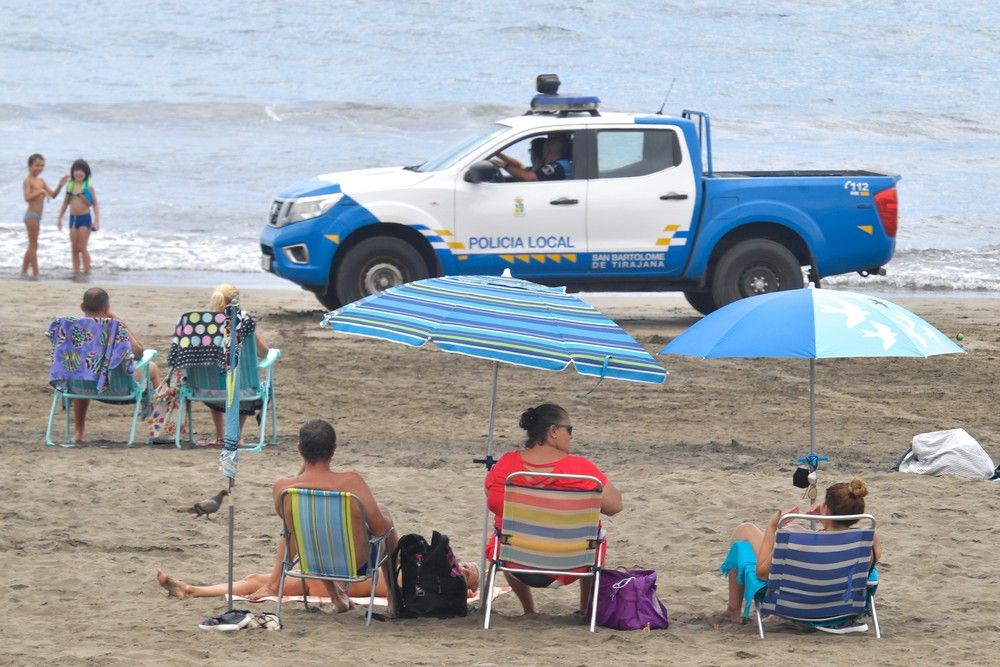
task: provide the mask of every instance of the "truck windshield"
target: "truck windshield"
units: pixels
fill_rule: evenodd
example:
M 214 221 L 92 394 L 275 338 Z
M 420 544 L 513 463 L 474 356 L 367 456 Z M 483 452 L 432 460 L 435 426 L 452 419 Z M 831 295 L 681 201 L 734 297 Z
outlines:
M 492 139 L 498 135 L 510 129 L 507 125 L 493 124 L 480 133 L 464 139 L 453 145 L 438 155 L 418 166 L 414 170 L 420 172 L 433 172 L 448 168 L 474 148 Z

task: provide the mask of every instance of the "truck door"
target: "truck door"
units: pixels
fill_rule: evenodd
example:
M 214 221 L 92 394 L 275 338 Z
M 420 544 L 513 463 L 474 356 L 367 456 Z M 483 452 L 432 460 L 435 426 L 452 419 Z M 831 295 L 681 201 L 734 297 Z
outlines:
M 684 143 L 677 128 L 666 126 L 618 127 L 603 129 L 595 127 L 588 143 L 595 154 L 589 182 L 587 216 L 587 230 L 592 270 L 610 273 L 676 275 L 682 271 L 689 249 L 689 235 L 696 198 L 696 183 Z
M 572 275 L 584 269 L 577 254 L 586 252 L 586 218 L 587 182 L 579 173 L 571 173 L 571 178 L 564 180 L 534 181 L 515 181 L 503 171 L 503 182 L 470 183 L 465 181 L 463 172 L 458 175 L 455 191 L 455 236 L 454 253 L 468 253 L 470 266 L 509 267 L 515 276 L 528 279 Z M 544 138 L 548 133 L 542 132 L 521 137 L 500 151 L 527 166 L 531 164 L 530 147 L 532 140 Z M 572 157 L 572 133 L 564 132 L 570 139 L 570 153 Z

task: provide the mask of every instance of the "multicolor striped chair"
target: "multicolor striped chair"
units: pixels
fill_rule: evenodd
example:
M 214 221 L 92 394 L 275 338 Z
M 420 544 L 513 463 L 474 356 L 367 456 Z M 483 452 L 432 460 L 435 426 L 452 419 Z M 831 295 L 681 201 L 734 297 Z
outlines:
M 302 579 L 304 585 L 308 579 L 351 583 L 372 580 L 366 625 L 370 624 L 381 566 L 388 557 L 385 546 L 387 535 L 372 537 L 367 526 L 365 509 L 360 500 L 350 493 L 298 488 L 289 488 L 280 497 L 281 505 L 287 509 L 283 515 L 286 546 L 279 584 L 277 614 L 280 625 L 285 578 L 290 576 Z M 359 536 L 368 546 L 368 560 L 358 562 L 356 548 Z M 308 610 L 307 596 L 303 595 L 303 602 Z M 362 530 L 356 536 L 355 529 L 359 524 Z
M 600 526 L 600 514 L 603 486 L 597 478 L 585 475 L 524 472 L 516 472 L 507 477 L 505 490 L 502 525 L 497 532 L 487 590 L 493 590 L 497 571 L 583 578 L 593 578 L 593 598 L 591 604 L 590 631 L 595 630 L 597 594 L 602 563 L 604 538 Z M 561 479 L 592 481 L 593 489 L 583 490 L 548 488 L 547 480 Z M 489 628 L 493 596 L 487 596 L 484 630 Z
M 774 615 L 800 622 L 823 631 L 839 634 L 868 631 L 868 625 L 860 620 L 866 614 L 871 614 L 877 639 L 881 637 L 874 603 L 874 590 L 877 580 L 870 580 L 870 575 L 875 529 L 875 518 L 868 514 L 822 517 L 831 520 L 855 520 L 867 522 L 868 527 L 831 531 L 797 530 L 786 527 L 784 522 L 798 520 L 816 521 L 816 515 L 790 514 L 784 516 L 776 536 L 771 569 L 766 588 L 759 593 L 755 604 L 760 638 L 764 638 L 762 616 Z

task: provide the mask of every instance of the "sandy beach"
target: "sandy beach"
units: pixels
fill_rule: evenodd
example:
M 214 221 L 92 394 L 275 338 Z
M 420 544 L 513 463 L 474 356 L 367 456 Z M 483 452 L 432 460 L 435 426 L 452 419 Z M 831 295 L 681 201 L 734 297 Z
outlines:
M 226 572 L 226 520 L 198 520 L 175 509 L 224 488 L 215 450 L 139 444 L 126 449 L 127 410 L 98 404 L 91 409 L 87 443 L 75 448 L 45 447 L 44 430 L 53 391 L 47 384 L 49 346 L 43 334 L 53 316 L 76 313 L 84 287 L 75 283 L 5 281 L 2 286 L 0 405 L 0 587 L 6 615 L 0 646 L 0 664 L 290 664 L 312 662 L 444 665 L 753 664 L 990 664 L 1000 648 L 1000 574 L 994 564 L 1000 543 L 997 483 L 890 473 L 886 471 L 917 433 L 963 426 L 995 458 L 1000 458 L 1000 423 L 996 403 L 1000 374 L 1000 298 L 893 298 L 953 337 L 963 331 L 966 354 L 923 359 L 825 360 L 817 363 L 817 443 L 832 460 L 820 474 L 821 488 L 859 473 L 870 484 L 869 509 L 877 518 L 883 545 L 882 581 L 878 601 L 883 637 L 817 635 L 777 624 L 761 642 L 754 625 L 719 624 L 727 587 L 718 570 L 733 528 L 743 520 L 764 524 L 775 509 L 801 503 L 801 492 L 790 484 L 795 459 L 807 453 L 809 440 L 808 361 L 800 360 L 705 360 L 663 356 L 670 377 L 661 387 L 609 381 L 582 399 L 595 382 L 571 371 L 548 373 L 505 366 L 500 371 L 496 442 L 501 453 L 520 446 L 517 417 L 526 406 L 552 400 L 573 414 L 575 451 L 594 460 L 624 492 L 626 510 L 609 521 L 609 566 L 655 568 L 672 623 L 667 631 L 589 633 L 571 618 L 577 589 L 540 593 L 540 615 L 524 619 L 512 594 L 499 598 L 493 629 L 482 631 L 481 618 L 400 620 L 363 626 L 362 609 L 335 616 L 288 606 L 283 631 L 203 632 L 196 624 L 226 608 L 220 599 L 170 599 L 153 578 L 156 566 L 191 583 L 222 582 Z M 340 440 L 334 464 L 362 472 L 378 498 L 393 509 L 400 533 L 447 532 L 460 560 L 479 557 L 484 471 L 471 460 L 484 451 L 489 403 L 489 364 L 480 360 L 342 335 L 319 328 L 322 311 L 312 295 L 300 291 L 247 289 L 241 298 L 270 344 L 285 351 L 276 371 L 280 442 L 261 453 L 243 455 L 236 491 L 236 576 L 271 568 L 280 522 L 269 507 L 272 481 L 297 471 L 296 432 L 303 420 L 320 416 L 335 423 Z M 206 306 L 212 288 L 112 285 L 112 308 L 165 365 L 172 327 L 181 311 Z M 676 296 L 602 296 L 591 300 L 653 353 L 695 321 L 696 313 Z M 197 434 L 210 435 L 208 410 L 195 408 Z

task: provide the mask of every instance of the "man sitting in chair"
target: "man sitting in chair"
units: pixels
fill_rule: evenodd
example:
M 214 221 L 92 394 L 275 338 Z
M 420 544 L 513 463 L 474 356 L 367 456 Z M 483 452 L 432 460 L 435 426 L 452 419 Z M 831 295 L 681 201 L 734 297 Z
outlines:
M 144 346 L 127 327 L 124 322 L 111 311 L 109 294 L 103 289 L 95 287 L 87 290 L 84 294 L 80 307 L 85 317 L 96 319 L 119 319 L 120 327 L 126 333 L 133 355 L 136 359 L 141 358 L 144 351 Z M 85 429 L 85 421 L 90 402 L 86 399 L 73 399 L 73 426 L 75 442 L 79 443 L 84 441 Z M 154 362 L 149 365 L 151 387 L 155 388 L 160 383 L 159 372 Z M 137 381 L 142 371 L 136 371 Z
M 281 494 L 289 488 L 303 488 L 352 493 L 360 501 L 365 509 L 368 527 L 372 536 L 389 534 L 386 543 L 387 553 L 393 553 L 398 539 L 392 518 L 386 506 L 377 502 L 368 486 L 359 473 L 352 471 L 337 472 L 331 469 L 331 463 L 336 447 L 336 435 L 332 425 L 321 419 L 314 419 L 304 423 L 299 432 L 299 452 L 303 459 L 302 467 L 296 476 L 277 479 L 273 487 L 273 496 L 276 513 L 282 517 L 285 508 L 281 506 Z M 282 562 L 284 558 L 284 540 L 279 542 L 275 567 L 268 581 L 248 598 L 252 599 L 277 595 Z M 337 612 L 343 612 L 351 608 L 351 602 L 344 590 L 333 582 L 321 581 Z M 368 542 L 357 537 L 357 562 L 368 562 Z M 387 559 L 382 568 L 385 581 L 392 581 L 391 567 Z M 395 616 L 395 600 L 389 595 L 389 616 Z

